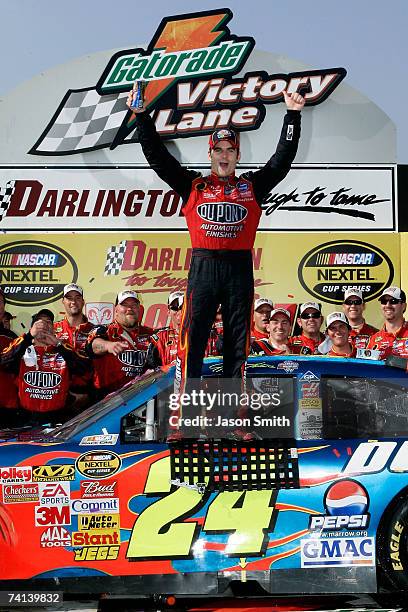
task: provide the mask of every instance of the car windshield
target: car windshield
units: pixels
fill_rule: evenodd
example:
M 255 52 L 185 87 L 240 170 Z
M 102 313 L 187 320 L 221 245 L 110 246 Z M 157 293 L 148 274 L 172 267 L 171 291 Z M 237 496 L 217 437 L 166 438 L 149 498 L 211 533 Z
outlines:
M 90 407 L 62 425 L 54 429 L 44 437 L 61 440 L 66 440 L 75 435 L 93 423 L 97 422 L 100 418 L 108 414 L 116 408 L 131 401 L 137 393 L 149 387 L 153 382 L 157 382 L 165 377 L 165 373 L 160 371 L 156 371 L 131 382 L 121 389 L 111 394 L 96 404 Z

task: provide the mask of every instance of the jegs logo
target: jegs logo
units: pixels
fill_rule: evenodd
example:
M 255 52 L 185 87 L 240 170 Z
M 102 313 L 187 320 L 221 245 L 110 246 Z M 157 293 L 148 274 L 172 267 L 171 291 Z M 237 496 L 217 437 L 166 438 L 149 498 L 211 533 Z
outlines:
M 29 153 L 58 155 L 73 154 L 122 144 L 135 129 L 134 115 L 125 106 L 126 95 L 136 80 L 146 81 L 145 99 L 147 108 L 155 111 L 154 119 L 158 130 L 164 138 L 179 138 L 210 133 L 216 128 L 227 129 L 231 126 L 241 131 L 258 129 L 266 115 L 265 105 L 282 102 L 284 89 L 291 93 L 302 91 L 308 105 L 319 104 L 328 97 L 345 77 L 345 68 L 332 68 L 283 74 L 267 74 L 265 70 L 251 71 L 237 78 L 232 78 L 241 71 L 255 46 L 255 40 L 249 36 L 239 37 L 230 33 L 226 25 L 234 16 L 229 9 L 218 9 L 163 18 L 147 49 L 137 48 L 120 51 L 112 56 L 96 85 L 88 88 L 68 91 L 47 127 Z M 84 108 L 91 121 L 82 121 Z M 137 135 L 133 135 L 129 140 L 137 142 Z

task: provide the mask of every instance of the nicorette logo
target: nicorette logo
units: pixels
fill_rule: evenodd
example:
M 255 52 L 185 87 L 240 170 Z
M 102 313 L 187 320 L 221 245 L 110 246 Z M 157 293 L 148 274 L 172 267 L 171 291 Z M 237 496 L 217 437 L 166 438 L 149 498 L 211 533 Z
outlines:
M 55 388 L 60 384 L 61 380 L 61 375 L 56 373 L 51 372 L 33 371 L 29 371 L 24 374 L 24 379 L 25 383 L 33 387 L 40 388 Z
M 224 202 L 214 203 L 202 204 L 197 207 L 197 213 L 203 220 L 213 222 L 219 224 L 231 224 L 238 223 L 245 219 L 248 213 L 247 209 L 241 205 Z
M 35 241 L 17 241 L 0 246 L 0 283 L 10 304 L 27 306 L 42 305 L 62 298 L 64 285 L 76 281 L 78 276 L 78 268 L 73 258 L 61 248 L 45 242 Z
M 305 290 L 316 299 L 335 304 L 342 304 L 344 297 L 344 291 L 352 287 L 357 288 L 363 293 L 365 301 L 369 301 L 378 297 L 382 290 L 391 284 L 394 276 L 394 269 L 389 256 L 376 246 L 364 242 L 340 240 L 326 243 L 308 252 L 302 259 L 299 265 L 298 272 L 299 281 Z
M 158 132 L 165 138 L 178 138 L 207 134 L 217 129 L 257 130 L 266 116 L 265 105 L 284 102 L 283 91 L 287 89 L 291 93 L 302 91 L 308 105 L 316 105 L 325 100 L 346 76 L 346 69 L 337 67 L 283 74 L 268 74 L 266 65 L 241 75 L 242 70 L 255 45 L 253 37 L 232 35 L 227 25 L 233 15 L 229 9 L 214 10 L 164 17 L 147 48 L 134 48 L 121 51 L 112 56 L 95 86 L 68 91 L 45 130 L 29 153 L 59 155 L 73 154 L 108 147 L 114 148 L 123 142 L 135 128 L 134 114 L 125 105 L 126 93 L 136 81 L 145 81 L 145 101 L 147 109 L 154 112 L 154 119 Z M 136 134 L 131 140 L 139 141 Z

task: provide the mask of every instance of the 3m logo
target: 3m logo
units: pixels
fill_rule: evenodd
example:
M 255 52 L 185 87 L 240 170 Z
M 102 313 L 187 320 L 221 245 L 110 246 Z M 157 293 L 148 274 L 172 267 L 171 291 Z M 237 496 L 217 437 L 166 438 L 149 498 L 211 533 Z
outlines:
M 35 525 L 38 526 L 61 525 L 70 525 L 71 523 L 70 509 L 69 506 L 54 506 L 50 507 L 44 506 L 35 506 Z
M 43 466 L 34 466 L 33 468 L 32 477 L 33 481 L 41 482 L 42 481 L 71 481 L 75 479 L 75 467 L 72 465 L 45 465 Z

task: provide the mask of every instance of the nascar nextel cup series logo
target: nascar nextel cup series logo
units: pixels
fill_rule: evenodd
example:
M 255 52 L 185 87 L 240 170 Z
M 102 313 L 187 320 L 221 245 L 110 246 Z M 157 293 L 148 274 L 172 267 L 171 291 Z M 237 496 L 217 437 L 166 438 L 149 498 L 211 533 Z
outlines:
M 78 271 L 76 263 L 68 253 L 59 247 L 44 242 L 28 240 L 9 243 L 0 246 L 0 284 L 7 298 L 8 303 L 15 305 L 33 306 L 46 304 L 62 298 L 64 285 L 77 281 Z
M 348 240 L 338 240 L 323 244 L 309 251 L 301 260 L 298 270 L 298 278 L 303 288 L 316 299 L 335 304 L 343 303 L 345 289 L 356 287 L 361 290 L 366 302 L 375 299 L 385 287 L 391 284 L 394 274 L 393 266 L 389 256 L 377 247 L 360 241 Z
M 68 91 L 47 127 L 30 152 L 31 154 L 66 155 L 108 147 L 114 148 L 125 140 L 137 142 L 137 134 L 129 137 L 135 128 L 134 114 L 126 108 L 125 99 L 134 82 L 140 79 L 146 83 L 145 98 L 148 111 L 154 109 L 154 121 L 162 137 L 175 138 L 207 134 L 217 128 L 233 128 L 244 131 L 258 129 L 266 115 L 265 105 L 282 102 L 285 88 L 291 93 L 302 91 L 308 105 L 317 105 L 329 96 L 347 74 L 344 68 L 332 68 L 283 74 L 269 74 L 264 70 L 255 70 L 233 79 L 242 69 L 256 44 L 250 36 L 239 37 L 231 34 L 226 25 L 233 17 L 229 8 L 164 17 L 147 49 L 135 48 L 121 51 L 112 56 L 96 85 L 88 88 Z

